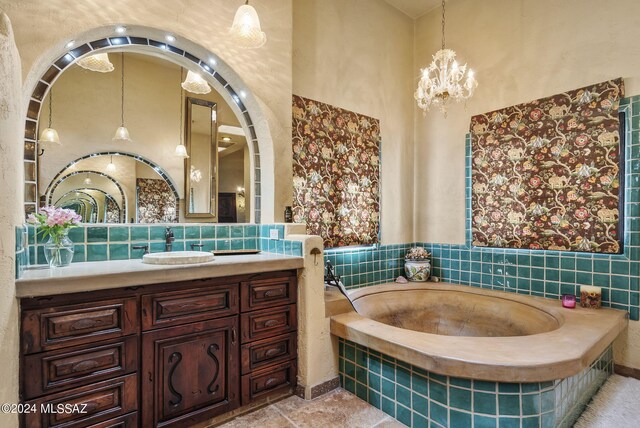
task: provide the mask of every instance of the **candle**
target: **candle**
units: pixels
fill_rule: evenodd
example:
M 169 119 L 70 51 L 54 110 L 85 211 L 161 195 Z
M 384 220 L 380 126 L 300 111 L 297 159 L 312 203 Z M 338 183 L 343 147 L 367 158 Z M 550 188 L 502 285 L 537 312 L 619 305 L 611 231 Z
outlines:
M 562 306 L 566 308 L 571 308 L 571 309 L 575 308 L 576 304 L 576 298 L 574 295 L 570 294 L 563 294 L 561 297 Z
M 585 308 L 600 308 L 601 306 L 602 292 L 601 287 L 591 286 L 580 286 L 580 298 L 581 306 Z

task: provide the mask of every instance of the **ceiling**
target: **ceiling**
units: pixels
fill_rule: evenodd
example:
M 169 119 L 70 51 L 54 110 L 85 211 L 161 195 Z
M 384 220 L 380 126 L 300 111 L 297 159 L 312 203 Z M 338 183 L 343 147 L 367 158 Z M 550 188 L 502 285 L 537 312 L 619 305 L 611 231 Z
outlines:
M 410 17 L 415 19 L 429 11 L 441 5 L 441 0 L 384 0 Z

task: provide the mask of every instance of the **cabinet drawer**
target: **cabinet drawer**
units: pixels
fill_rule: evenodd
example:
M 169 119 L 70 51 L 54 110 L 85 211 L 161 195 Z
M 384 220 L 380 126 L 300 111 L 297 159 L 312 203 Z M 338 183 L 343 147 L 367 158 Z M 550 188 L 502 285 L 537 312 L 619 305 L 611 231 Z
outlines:
M 132 334 L 137 332 L 138 309 L 136 297 L 123 299 L 112 300 L 34 310 L 23 311 L 21 327 L 22 335 L 22 347 L 25 354 L 51 350 L 59 348 L 106 340 Z
M 138 419 L 138 412 L 134 412 L 114 419 L 112 419 L 89 426 L 88 428 L 135 428 L 139 426 Z
M 271 337 L 280 334 L 291 332 L 295 330 L 297 321 L 296 314 L 296 307 L 295 304 L 275 308 L 256 311 L 242 314 L 241 319 L 242 342 L 243 344 L 251 341 Z
M 287 304 L 295 303 L 297 297 L 296 278 L 291 276 L 279 278 L 249 281 L 241 283 L 241 308 L 242 312 Z
M 57 392 L 61 390 L 79 386 L 109 378 L 124 375 L 136 371 L 138 364 L 138 342 L 137 337 L 131 336 L 113 343 L 98 346 L 94 345 L 78 347 L 26 356 L 24 360 L 24 373 L 29 375 L 23 377 L 22 391 L 25 399 L 31 399 L 46 394 Z
M 195 289 L 146 295 L 142 296 L 142 322 L 143 330 L 147 330 L 229 316 L 238 313 L 238 284 L 218 285 L 204 289 Z
M 297 371 L 296 361 L 294 360 L 284 363 L 242 376 L 242 406 L 250 403 L 254 400 L 272 392 L 295 387 Z
M 35 405 L 36 413 L 23 414 L 23 426 L 30 428 L 40 428 L 53 427 L 76 428 L 90 426 L 96 423 L 109 420 L 137 410 L 138 389 L 137 384 L 137 376 L 134 374 L 106 381 L 47 396 L 28 402 L 29 407 Z M 50 411 L 40 412 L 44 409 L 48 409 Z
M 252 371 L 260 369 L 273 364 L 289 360 L 296 357 L 297 353 L 297 348 L 296 333 L 290 333 L 270 338 L 257 341 L 242 345 L 241 352 L 241 356 L 242 374 L 246 374 Z

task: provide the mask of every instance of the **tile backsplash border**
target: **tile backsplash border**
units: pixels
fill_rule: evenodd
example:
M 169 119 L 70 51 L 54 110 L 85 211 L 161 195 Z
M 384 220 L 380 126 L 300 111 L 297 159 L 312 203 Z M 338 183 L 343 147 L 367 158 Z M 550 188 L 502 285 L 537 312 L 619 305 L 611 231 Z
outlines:
M 580 285 L 594 285 L 603 287 L 603 305 L 614 308 L 628 311 L 632 320 L 640 320 L 640 100 L 640 96 L 621 99 L 620 110 L 626 114 L 625 176 L 624 241 L 623 254 L 607 254 L 564 252 L 544 250 L 508 249 L 471 246 L 471 143 L 469 134 L 466 139 L 465 193 L 466 197 L 466 244 L 442 244 L 422 242 L 331 250 L 325 250 L 325 259 L 333 263 L 347 288 L 358 288 L 393 281 L 398 275 L 403 275 L 404 254 L 410 246 L 422 246 L 432 253 L 432 275 L 447 282 L 558 299 L 562 293 L 579 294 Z

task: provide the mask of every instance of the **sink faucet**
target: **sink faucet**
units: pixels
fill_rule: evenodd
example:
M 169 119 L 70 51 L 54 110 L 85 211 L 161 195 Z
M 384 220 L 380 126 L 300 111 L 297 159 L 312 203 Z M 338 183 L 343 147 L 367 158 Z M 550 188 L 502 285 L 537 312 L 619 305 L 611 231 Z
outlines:
M 167 227 L 165 233 L 165 250 L 166 252 L 170 252 L 172 251 L 172 247 L 174 240 L 175 240 L 173 231 L 172 231 L 171 227 Z

